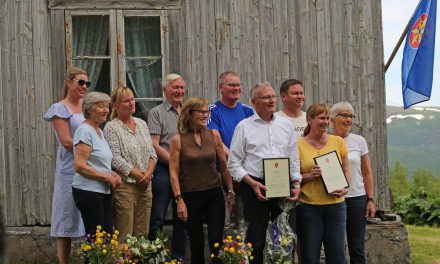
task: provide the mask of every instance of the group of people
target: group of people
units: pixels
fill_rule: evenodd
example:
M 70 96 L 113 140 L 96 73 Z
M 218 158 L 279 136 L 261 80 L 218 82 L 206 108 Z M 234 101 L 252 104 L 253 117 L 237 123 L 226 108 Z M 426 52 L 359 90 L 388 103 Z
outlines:
M 244 220 L 248 224 L 245 239 L 253 245 L 253 263 L 262 263 L 267 224 L 282 212 L 278 200 L 300 201 L 291 213 L 291 224 L 298 236 L 298 256 L 300 263 L 319 263 L 321 248 L 323 243 L 327 263 L 346 263 L 345 244 L 347 239 L 351 263 L 365 263 L 364 240 L 366 218 L 373 217 L 375 213 L 372 175 L 365 138 L 350 132 L 354 121 L 354 108 L 347 102 L 337 103 L 330 108 L 324 104 L 312 104 L 303 112 L 305 97 L 303 84 L 299 80 L 291 79 L 284 81 L 280 88 L 280 98 L 283 104 L 282 110 L 276 112 L 277 95 L 270 83 L 258 83 L 251 91 L 251 107 L 239 101 L 242 93 L 242 86 L 238 73 L 231 71 L 223 72 L 219 78 L 220 100 L 212 104 L 202 98 L 190 98 L 184 101 L 185 81 L 179 74 L 168 74 L 163 81 L 164 102 L 149 111 L 147 122 L 133 116 L 135 109 L 134 93 L 128 87 L 119 87 L 113 90 L 110 96 L 97 92 L 87 92 L 90 83 L 86 72 L 78 68 L 69 68 L 65 80 L 65 97 L 46 112 L 44 120 L 52 122 L 58 142 L 52 216 L 51 235 L 57 237 L 57 252 L 60 263 L 69 263 L 71 238 L 93 233 L 99 224 L 108 232 L 114 227 L 120 231 L 120 238 L 124 239 L 129 234 L 146 236 L 154 240 L 158 229 L 162 228 L 170 201 L 173 209 L 172 258 L 184 260 L 187 236 L 190 242 L 191 263 L 205 263 L 203 223 L 208 225 L 208 243 L 211 253 L 216 256 L 220 247 L 213 246 L 222 241 L 225 225 Z M 266 198 L 263 171 L 263 159 L 289 157 L 290 197 L 273 199 Z M 321 168 L 313 163 L 315 157 L 335 150 L 351 187 L 327 193 L 321 178 Z M 111 119 L 107 123 L 110 105 L 112 109 Z M 211 263 L 222 263 L 215 256 Z M 105 129 L 99 129 L 105 123 Z

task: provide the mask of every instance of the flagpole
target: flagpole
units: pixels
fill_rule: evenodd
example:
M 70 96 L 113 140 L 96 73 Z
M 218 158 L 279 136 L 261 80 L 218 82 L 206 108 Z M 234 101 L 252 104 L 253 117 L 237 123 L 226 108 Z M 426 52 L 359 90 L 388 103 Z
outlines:
M 422 1 L 423 0 L 420 0 L 414 11 L 413 15 L 410 18 L 399 40 L 391 54 L 387 62 L 384 66 L 384 73 L 386 73 L 386 72 L 394 58 L 402 43 L 405 38 L 408 31 L 411 23 L 414 16 L 415 12 Z

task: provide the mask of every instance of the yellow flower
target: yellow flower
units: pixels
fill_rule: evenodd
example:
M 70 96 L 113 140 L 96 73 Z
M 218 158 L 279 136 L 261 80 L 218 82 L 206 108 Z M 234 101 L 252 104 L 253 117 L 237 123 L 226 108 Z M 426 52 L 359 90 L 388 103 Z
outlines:
M 211 254 L 211 258 L 214 258 L 214 254 Z
M 237 245 L 237 246 L 241 247 L 243 245 L 242 242 L 238 242 Z
M 248 248 L 252 248 L 252 244 L 251 243 L 247 243 L 247 246 Z
M 96 235 L 96 237 L 100 238 L 103 237 L 103 233 L 97 232 Z
M 252 256 L 250 256 L 250 260 L 253 260 L 255 258 Z
M 118 241 L 115 241 L 115 246 L 118 246 L 119 242 L 118 244 Z
M 241 236 L 239 235 L 237 235 L 236 238 L 237 240 L 241 240 Z
M 230 236 L 227 236 L 228 241 L 229 240 L 232 240 L 232 236 L 228 235 Z
M 230 249 L 229 247 L 229 251 L 232 255 L 235 251 L 235 248 L 231 247 Z
M 228 247 L 224 247 L 223 251 L 226 252 L 230 249 Z
M 219 243 L 215 243 L 214 246 L 215 248 L 219 247 Z
M 104 249 L 101 251 L 105 254 L 108 252 L 106 251 L 108 250 Z
M 114 234 L 112 237 L 114 240 L 117 240 L 117 235 Z
M 97 227 L 97 230 L 101 230 L 102 228 L 99 224 Z
M 250 256 L 251 256 L 251 252 L 249 251 L 247 251 L 247 255 Z
M 128 251 L 128 245 L 125 245 L 124 247 L 124 251 Z
M 95 244 L 102 244 L 103 242 L 101 238 L 97 238 L 95 242 Z
M 119 231 L 117 229 L 116 231 L 115 229 L 114 234 L 118 236 L 119 235 Z

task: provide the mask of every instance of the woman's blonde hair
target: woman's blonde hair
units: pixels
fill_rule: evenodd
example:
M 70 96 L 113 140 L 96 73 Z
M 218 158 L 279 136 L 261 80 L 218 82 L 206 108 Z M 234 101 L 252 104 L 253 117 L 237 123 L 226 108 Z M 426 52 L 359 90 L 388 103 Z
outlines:
M 110 102 L 110 98 L 107 94 L 99 92 L 94 91 L 89 93 L 88 93 L 84 96 L 83 100 L 82 109 L 83 114 L 86 119 L 90 116 L 90 112 L 94 110 L 97 103 L 104 102 L 108 103 Z
M 330 112 L 330 108 L 325 104 L 313 104 L 309 106 L 306 113 L 307 122 L 308 122 L 308 118 L 314 118 L 321 114 L 329 114 Z M 304 131 L 304 137 L 310 133 L 310 124 L 308 123 Z
M 63 98 L 66 98 L 68 93 L 68 89 L 67 84 L 68 81 L 71 81 L 76 78 L 77 75 L 81 75 L 82 74 L 88 76 L 86 72 L 86 71 L 81 68 L 77 67 L 69 67 L 66 74 L 64 84 L 64 94 Z
M 204 98 L 198 98 L 192 97 L 185 101 L 181 110 L 181 112 L 179 118 L 178 129 L 179 133 L 180 133 L 184 134 L 194 130 L 191 124 L 192 111 L 197 110 L 203 107 L 208 107 L 209 103 L 209 100 Z
M 118 117 L 118 113 L 114 106 L 115 104 L 121 102 L 123 97 L 127 94 L 134 95 L 132 90 L 130 88 L 123 86 L 119 86 L 111 92 L 110 99 L 111 104 L 112 108 L 111 119 L 112 120 L 117 117 Z

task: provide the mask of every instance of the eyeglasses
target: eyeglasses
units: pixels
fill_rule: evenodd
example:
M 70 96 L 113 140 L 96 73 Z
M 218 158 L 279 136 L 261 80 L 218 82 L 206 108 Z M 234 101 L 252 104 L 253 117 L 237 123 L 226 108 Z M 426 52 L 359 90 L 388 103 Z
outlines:
M 222 83 L 224 84 L 231 87 L 239 87 L 243 85 L 240 83 Z
M 91 85 L 91 82 L 90 81 L 86 81 L 81 79 L 77 80 L 76 79 L 72 79 L 73 81 L 77 81 L 79 86 L 87 85 L 86 86 L 88 89 Z
M 267 95 L 269 96 L 265 96 L 253 97 L 256 99 L 269 100 L 271 99 L 276 100 L 277 96 L 275 95 Z
M 196 112 L 200 114 L 201 115 L 210 115 L 211 111 L 212 110 L 194 110 L 196 109 L 190 111 L 195 112 Z
M 355 115 L 353 114 L 341 113 L 343 114 L 338 114 L 335 116 L 339 116 L 343 118 L 344 119 L 350 118 L 353 119 L 355 118 Z

